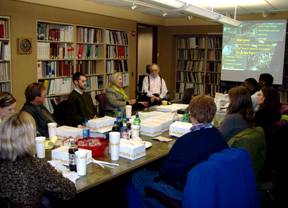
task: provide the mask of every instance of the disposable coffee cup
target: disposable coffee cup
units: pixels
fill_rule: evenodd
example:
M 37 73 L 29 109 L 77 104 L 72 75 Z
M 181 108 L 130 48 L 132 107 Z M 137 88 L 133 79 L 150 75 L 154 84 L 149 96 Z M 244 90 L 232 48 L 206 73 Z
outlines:
M 56 134 L 57 123 L 53 122 L 54 123 L 48 123 L 48 130 L 49 138 L 51 138 L 57 135 Z
M 76 165 L 77 173 L 79 176 L 83 176 L 86 175 L 87 169 L 87 153 L 88 152 L 79 150 L 75 152 L 76 160 Z
M 37 137 L 35 138 L 36 144 L 36 153 L 38 158 L 45 158 L 45 142 L 46 138 L 42 136 Z
M 120 132 L 110 132 L 109 135 L 109 140 L 110 152 L 111 160 L 115 161 L 119 160 L 119 156 L 120 142 Z
M 138 125 L 133 125 L 131 127 L 132 132 L 131 135 L 132 133 L 131 137 L 132 135 L 132 139 L 138 139 L 139 137 L 140 126 Z
M 132 116 L 132 106 L 130 105 L 126 105 L 125 109 L 126 113 L 126 118 L 131 118 Z

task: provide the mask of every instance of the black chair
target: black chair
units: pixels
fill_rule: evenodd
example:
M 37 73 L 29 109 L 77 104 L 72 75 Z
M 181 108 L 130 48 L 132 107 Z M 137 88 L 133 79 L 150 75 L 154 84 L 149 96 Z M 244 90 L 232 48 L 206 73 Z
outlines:
M 63 100 L 63 101 L 59 103 L 59 104 L 54 107 L 54 111 L 53 116 L 58 125 L 69 125 L 68 116 L 68 100 Z
M 104 93 L 100 93 L 102 94 L 97 94 L 95 97 L 95 98 L 98 102 L 99 106 L 98 104 L 98 111 L 99 109 L 98 115 L 103 117 L 104 115 L 105 117 L 105 98 L 106 94 Z
M 184 94 L 182 99 L 182 103 L 185 104 L 189 104 L 191 99 L 194 94 L 194 89 L 192 88 L 187 88 L 186 90 L 185 88 Z

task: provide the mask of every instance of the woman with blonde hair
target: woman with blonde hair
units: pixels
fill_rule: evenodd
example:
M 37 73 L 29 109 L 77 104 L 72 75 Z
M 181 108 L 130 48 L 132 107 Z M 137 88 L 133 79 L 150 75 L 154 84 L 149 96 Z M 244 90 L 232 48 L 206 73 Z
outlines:
M 46 192 L 58 198 L 65 199 L 65 200 L 73 197 L 76 193 L 75 185 L 55 170 L 46 160 L 40 159 L 34 157 L 35 151 L 35 139 L 36 133 L 35 122 L 31 115 L 25 112 L 21 112 L 11 116 L 3 121 L 0 126 L 0 197 L 9 201 L 12 207 L 40 207 L 41 203 L 41 199 Z
M 112 75 L 110 79 L 110 87 L 106 89 L 105 106 L 105 113 L 108 114 L 113 115 L 113 114 L 117 109 L 121 109 L 123 112 L 125 108 L 125 105 L 132 105 L 132 106 L 134 110 L 139 109 L 145 107 L 142 103 L 137 103 L 136 99 L 130 99 L 123 88 L 123 79 L 122 74 L 121 72 L 117 72 L 113 74 Z
M 12 94 L 8 92 L 0 92 L 0 121 L 7 117 L 11 116 L 15 111 L 16 105 L 16 100 Z

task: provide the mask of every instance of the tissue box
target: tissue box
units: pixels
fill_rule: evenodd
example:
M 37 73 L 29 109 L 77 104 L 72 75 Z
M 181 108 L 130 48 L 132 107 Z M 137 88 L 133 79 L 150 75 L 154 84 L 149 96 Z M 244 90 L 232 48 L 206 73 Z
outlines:
M 71 137 L 75 138 L 79 137 L 83 137 L 83 129 L 74 127 L 66 126 L 61 126 L 56 129 L 56 135 L 60 137 Z
M 87 125 L 87 127 L 96 129 L 101 128 L 108 126 L 113 126 L 114 122 L 116 119 L 112 117 L 106 116 L 105 116 L 101 118 L 92 119 L 88 120 Z
M 52 160 L 59 160 L 65 164 L 68 165 L 69 163 L 69 152 L 68 154 L 69 147 L 67 146 L 62 146 L 58 148 L 52 150 L 51 154 Z M 92 160 L 92 151 L 90 150 L 78 148 L 79 151 L 86 151 L 87 153 L 87 164 L 91 162 Z
M 190 130 L 192 126 L 192 125 L 193 124 L 184 122 L 176 121 L 170 125 L 169 130 L 169 135 L 171 136 L 180 137 L 189 132 L 190 132 Z
M 119 156 L 128 159 L 133 160 L 137 159 L 146 155 L 146 153 L 145 144 L 141 141 L 137 141 L 122 139 L 120 139 L 120 143 Z

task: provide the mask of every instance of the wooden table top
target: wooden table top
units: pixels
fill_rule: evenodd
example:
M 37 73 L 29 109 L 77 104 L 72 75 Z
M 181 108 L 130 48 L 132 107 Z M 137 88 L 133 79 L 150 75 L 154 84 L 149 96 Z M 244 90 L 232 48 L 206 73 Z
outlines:
M 152 147 L 146 150 L 146 156 L 135 160 L 130 160 L 120 157 L 118 161 L 114 162 L 119 164 L 119 166 L 112 168 L 106 168 L 108 167 L 102 168 L 96 164 L 90 163 L 87 167 L 87 172 L 86 176 L 80 177 L 76 182 L 76 188 L 78 193 L 82 192 L 103 183 L 120 176 L 124 174 L 132 171 L 140 167 L 142 167 L 152 162 L 162 158 L 166 156 L 173 145 L 175 140 L 168 142 L 161 142 L 153 140 L 151 137 L 142 136 L 142 140 L 148 141 L 152 143 Z M 107 150 L 107 148 L 104 156 L 95 159 L 100 160 L 111 162 L 111 160 Z M 167 133 L 163 135 L 169 137 Z

